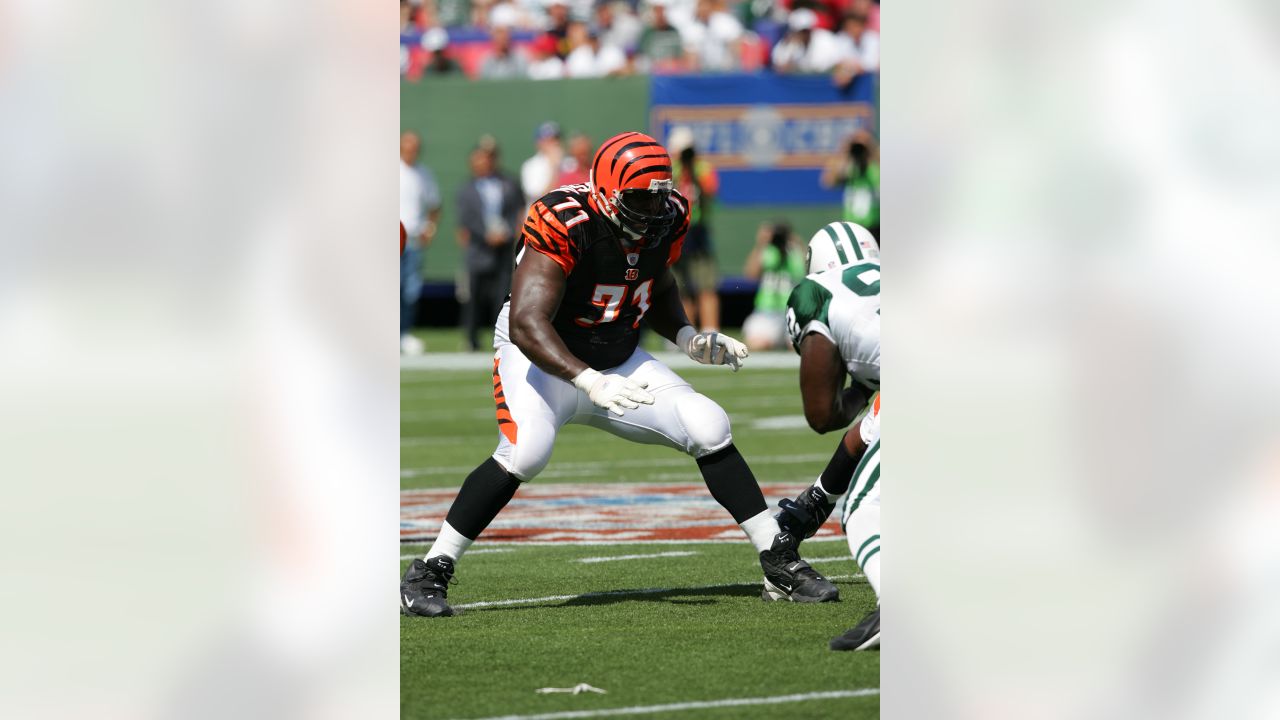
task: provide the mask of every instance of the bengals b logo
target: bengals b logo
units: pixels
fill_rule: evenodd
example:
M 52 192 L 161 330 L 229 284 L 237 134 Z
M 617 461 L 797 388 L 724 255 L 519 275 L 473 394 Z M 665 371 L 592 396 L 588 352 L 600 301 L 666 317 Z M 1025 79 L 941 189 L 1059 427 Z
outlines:
M 625 279 L 629 281 L 633 281 L 638 279 L 638 269 L 634 268 L 628 268 L 625 273 Z

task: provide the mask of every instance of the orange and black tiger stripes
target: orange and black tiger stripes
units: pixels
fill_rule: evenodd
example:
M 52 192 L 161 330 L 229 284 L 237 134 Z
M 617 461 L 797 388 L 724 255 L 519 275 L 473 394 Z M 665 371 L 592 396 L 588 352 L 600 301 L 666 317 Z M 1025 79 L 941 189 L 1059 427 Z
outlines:
M 616 137 L 597 154 L 595 166 L 598 179 L 603 172 L 610 181 L 609 185 L 620 190 L 629 189 L 646 189 L 649 185 L 649 179 L 670 179 L 672 170 L 670 158 L 664 147 L 649 136 L 637 132 Z
M 496 407 L 496 417 L 500 432 L 511 444 L 515 444 L 517 440 L 517 425 L 512 417 L 506 401 L 499 372 L 499 360 L 495 358 L 493 371 L 494 389 L 494 395 Z
M 626 132 L 609 139 L 597 151 L 592 168 L 592 172 L 598 183 L 607 172 L 612 177 L 612 169 L 601 167 L 605 160 L 616 160 L 617 150 L 628 138 L 645 137 L 639 132 Z
M 522 236 L 527 246 L 540 253 L 549 257 L 557 263 L 567 275 L 573 270 L 576 258 L 571 241 L 568 236 L 568 226 L 540 199 L 534 203 L 524 225 Z

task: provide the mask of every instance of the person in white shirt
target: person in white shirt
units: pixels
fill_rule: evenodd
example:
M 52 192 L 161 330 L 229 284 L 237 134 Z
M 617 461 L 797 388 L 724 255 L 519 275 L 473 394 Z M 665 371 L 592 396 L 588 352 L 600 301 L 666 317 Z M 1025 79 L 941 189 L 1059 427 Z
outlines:
M 843 58 L 842 47 L 833 34 L 817 26 L 817 14 L 807 8 L 800 8 L 792 11 L 788 17 L 788 33 L 772 50 L 772 63 L 775 71 L 782 73 L 824 73 L 832 70 Z
M 880 59 L 880 40 L 878 32 L 869 29 L 867 16 L 856 13 L 850 13 L 844 17 L 840 33 L 835 37 L 840 49 L 841 58 L 835 73 L 837 83 L 841 85 L 849 84 L 858 74 L 878 72 Z
M 678 26 L 684 43 L 687 62 L 692 69 L 703 71 L 732 71 L 740 66 L 741 46 L 744 30 L 740 22 L 725 10 L 724 0 L 698 0 L 692 22 Z
M 531 79 L 540 80 L 557 79 L 565 77 L 565 66 L 560 57 L 556 54 L 557 42 L 555 36 L 548 34 L 542 34 L 529 46 L 534 59 L 529 63 L 528 74 Z
M 604 77 L 625 72 L 627 63 L 625 53 L 618 47 L 602 44 L 597 31 L 589 28 L 583 23 L 576 22 L 570 25 L 568 39 L 572 49 L 565 61 L 567 73 L 571 77 Z
M 536 153 L 522 164 L 520 174 L 521 187 L 527 204 L 531 204 L 555 187 L 555 183 L 563 169 L 564 151 L 561 142 L 561 129 L 557 123 L 549 121 L 541 124 L 535 132 Z
M 619 0 L 604 0 L 596 6 L 595 13 L 596 26 L 599 28 L 601 44 L 616 47 L 624 50 L 635 49 L 644 27 L 640 20 L 631 12 L 626 2 Z
M 422 253 L 434 238 L 440 213 L 441 200 L 439 186 L 430 170 L 420 165 L 421 139 L 415 132 L 407 131 L 400 136 L 400 198 L 399 219 L 406 231 L 406 245 L 401 257 L 401 299 L 400 332 L 401 351 L 407 354 L 420 354 L 424 349 L 422 341 L 408 333 L 414 322 L 414 313 L 422 288 Z

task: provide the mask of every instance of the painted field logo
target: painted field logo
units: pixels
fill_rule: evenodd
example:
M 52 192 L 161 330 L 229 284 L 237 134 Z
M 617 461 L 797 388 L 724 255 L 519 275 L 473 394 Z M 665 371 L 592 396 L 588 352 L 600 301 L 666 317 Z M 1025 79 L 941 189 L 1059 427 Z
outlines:
M 647 542 L 745 542 L 744 534 L 702 484 L 533 484 L 525 485 L 482 535 L 483 542 L 504 542 L 600 544 Z M 406 490 L 401 493 L 401 542 L 417 542 L 433 540 L 458 490 L 454 489 Z M 770 506 L 776 508 L 777 501 L 803 490 L 803 486 L 774 484 L 762 486 Z M 818 532 L 817 538 L 839 536 L 838 523 L 831 521 Z
M 833 153 L 841 149 L 843 141 L 856 130 L 870 126 L 873 117 L 871 107 L 863 103 L 824 104 L 661 106 L 652 107 L 650 128 L 667 143 L 673 127 L 686 126 L 693 132 L 694 146 L 719 169 L 820 168 Z

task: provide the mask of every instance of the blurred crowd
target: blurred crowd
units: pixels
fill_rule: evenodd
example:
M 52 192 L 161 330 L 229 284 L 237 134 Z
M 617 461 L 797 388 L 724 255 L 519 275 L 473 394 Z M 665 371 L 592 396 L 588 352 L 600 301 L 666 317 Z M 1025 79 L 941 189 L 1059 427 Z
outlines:
M 453 215 L 457 228 L 455 240 L 462 251 L 460 267 L 453 269 L 465 349 L 482 350 L 479 332 L 491 327 L 510 289 L 514 252 L 523 219 L 532 203 L 558 186 L 588 182 L 588 167 L 596 149 L 594 139 L 579 131 L 565 134 L 557 123 L 548 121 L 535 128 L 535 153 L 520 163 L 518 172 L 506 171 L 498 142 L 491 135 L 480 136 L 469 155 L 469 178 L 447 201 L 423 156 L 421 138 L 413 131 L 402 132 L 400 143 L 400 220 L 407 237 L 401 251 L 401 352 L 416 355 L 427 349 L 412 331 L 423 286 L 425 252 L 434 239 L 442 210 Z M 676 189 L 689 200 L 690 226 L 674 270 L 688 318 L 703 330 L 720 329 L 719 270 L 711 231 L 720 181 L 714 165 L 699 153 L 691 128 L 677 125 L 667 139 Z M 805 274 L 805 245 L 784 217 L 761 224 L 741 273 L 757 285 L 752 312 L 744 325 L 745 340 L 752 350 L 785 348 L 785 298 Z M 874 135 L 862 129 L 846 138 L 839 152 L 827 161 L 819 182 L 825 187 L 843 189 L 843 208 L 839 218 L 865 226 L 879 239 L 879 149 Z M 729 244 L 751 242 L 746 238 L 723 238 Z
M 790 73 L 830 73 L 843 84 L 859 74 L 879 72 L 880 7 L 877 0 L 401 0 L 401 75 L 413 81 L 426 75 L 462 74 L 476 79 L 598 77 L 639 73 L 685 73 L 771 70 Z

